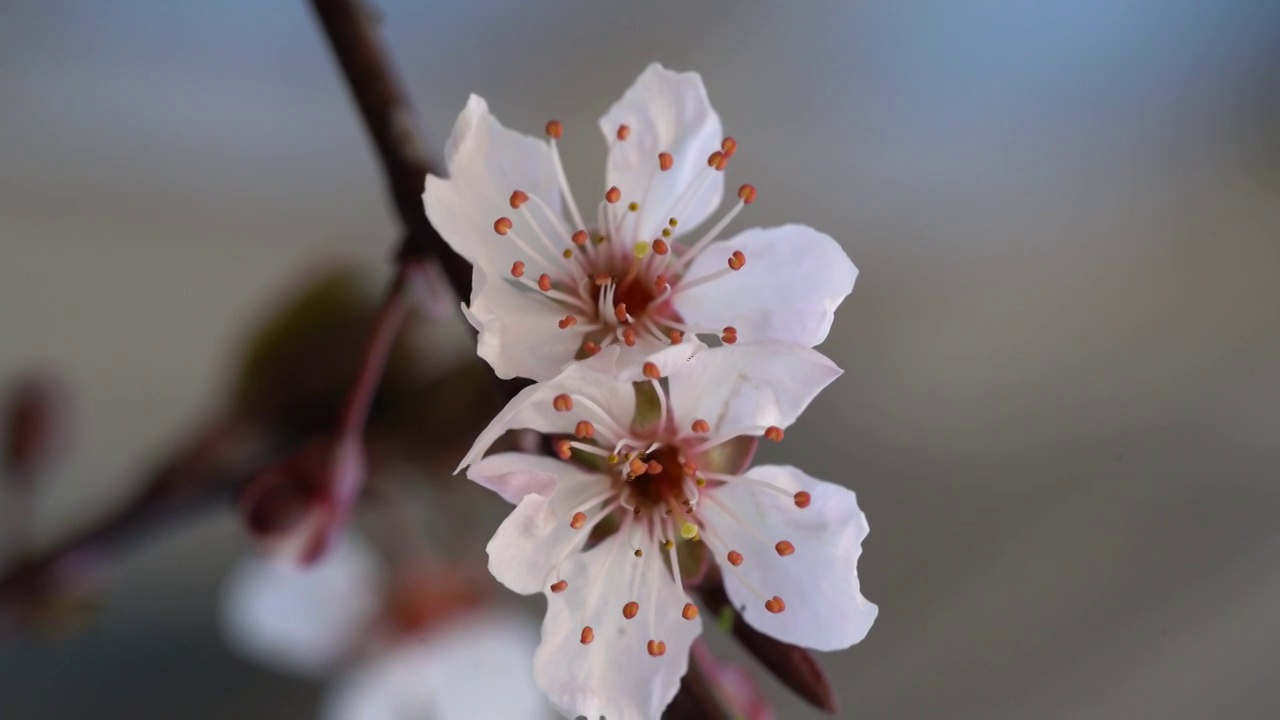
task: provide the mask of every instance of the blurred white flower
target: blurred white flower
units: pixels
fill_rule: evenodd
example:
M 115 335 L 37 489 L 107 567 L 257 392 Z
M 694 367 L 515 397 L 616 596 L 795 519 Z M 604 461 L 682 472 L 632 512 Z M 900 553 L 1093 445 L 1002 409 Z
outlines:
M 658 717 L 674 695 L 687 668 L 690 646 L 701 631 L 697 611 L 683 587 L 676 545 L 691 542 L 710 551 L 721 569 L 728 597 L 751 626 L 784 642 L 821 650 L 843 649 L 863 639 L 878 612 L 861 594 L 856 567 L 868 526 L 852 491 L 788 466 L 748 466 L 759 436 L 780 441 L 784 430 L 841 371 L 818 352 L 793 345 L 764 343 L 713 349 L 692 341 L 663 350 L 633 369 L 617 370 L 616 348 L 570 366 L 556 379 L 526 389 L 493 421 L 464 460 L 470 478 L 518 504 L 488 545 L 491 573 L 516 593 L 545 592 L 549 603 L 534 667 L 539 684 L 562 713 L 620 720 Z M 503 452 L 480 459 L 498 436 L 515 427 L 578 439 L 558 440 L 556 458 Z
M 548 710 L 534 682 L 530 660 L 537 640 L 531 624 L 519 616 L 487 608 L 445 607 L 445 617 L 431 617 L 433 606 L 405 607 L 404 598 L 389 597 L 393 578 L 370 549 L 356 537 L 346 536 L 308 568 L 268 558 L 248 558 L 227 580 L 222 606 L 224 630 L 230 644 L 245 655 L 281 672 L 309 677 L 332 677 L 321 711 L 323 720 L 471 720 L 475 718 L 545 718 Z
M 729 222 L 757 196 L 754 186 L 742 185 L 736 204 L 700 237 L 687 234 L 713 215 L 724 194 L 724 168 L 738 148 L 734 138 L 726 138 L 698 73 L 675 73 L 654 63 L 598 122 L 609 144 L 606 190 L 592 198 L 599 202 L 594 216 L 583 217 L 566 181 L 556 143 L 564 128 L 558 120 L 547 124 L 548 143 L 511 131 L 492 117 L 484 100 L 474 94 L 457 120 L 446 148 L 448 178 L 427 177 L 424 198 L 427 214 L 444 239 L 474 266 L 473 293 L 466 315 L 479 332 L 479 352 L 501 377 L 553 378 L 565 364 L 615 344 L 628 348 L 623 360 L 633 360 L 701 333 L 721 337 L 724 342 L 770 340 L 812 347 L 826 339 L 836 307 L 851 291 L 858 271 L 834 239 L 801 224 L 749 230 L 722 242 L 714 242 Z

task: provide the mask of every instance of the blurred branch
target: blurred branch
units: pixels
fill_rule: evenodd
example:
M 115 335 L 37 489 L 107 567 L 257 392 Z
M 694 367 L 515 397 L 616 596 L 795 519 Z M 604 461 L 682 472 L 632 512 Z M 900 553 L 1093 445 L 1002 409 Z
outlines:
M 360 0 L 312 0 L 312 4 L 340 66 L 381 161 L 397 213 L 405 233 L 399 252 L 399 258 L 434 258 L 440 262 L 451 285 L 460 298 L 470 297 L 471 266 L 446 244 L 427 219 L 422 200 L 425 176 L 432 169 L 424 153 L 407 94 L 395 71 L 376 27 L 376 15 Z

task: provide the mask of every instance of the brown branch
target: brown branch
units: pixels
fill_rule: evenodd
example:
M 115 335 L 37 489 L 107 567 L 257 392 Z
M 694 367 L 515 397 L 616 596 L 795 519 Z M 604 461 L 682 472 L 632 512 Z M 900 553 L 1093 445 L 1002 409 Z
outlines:
M 471 266 L 446 244 L 427 219 L 422 202 L 425 175 L 433 169 L 424 152 L 407 94 L 395 71 L 375 25 L 376 17 L 360 0 L 312 0 L 313 7 L 327 36 L 380 159 L 398 216 L 405 233 L 399 253 L 400 258 L 435 258 L 440 262 L 451 285 L 461 299 L 470 297 Z

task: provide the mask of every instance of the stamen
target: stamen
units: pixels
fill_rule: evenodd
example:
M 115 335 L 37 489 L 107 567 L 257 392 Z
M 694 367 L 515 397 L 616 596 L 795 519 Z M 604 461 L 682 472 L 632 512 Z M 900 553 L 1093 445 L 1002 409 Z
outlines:
M 572 397 L 567 394 L 563 393 L 553 397 L 553 407 L 556 411 L 565 412 L 572 410 L 574 405 Z
M 668 331 L 668 336 L 673 344 L 682 344 L 684 337 L 684 333 L 678 330 L 673 330 Z
M 784 557 L 791 555 L 795 552 L 795 547 L 790 541 L 782 540 L 775 545 L 775 550 L 779 556 Z
M 765 601 L 765 607 L 770 613 L 777 614 L 783 612 L 785 609 L 785 603 L 780 597 L 776 595 Z
M 665 172 L 672 168 L 674 161 L 672 154 L 667 152 L 662 152 L 658 154 L 659 165 L 660 169 Z
M 794 494 L 794 503 L 797 508 L 805 509 L 811 504 L 811 494 L 806 491 L 799 491 Z
M 548 136 L 553 139 L 560 139 L 563 134 L 563 124 L 558 120 L 552 120 L 546 122 L 545 131 Z
M 706 420 L 699 418 L 693 421 L 691 428 L 693 433 L 701 435 L 707 435 L 710 431 L 710 425 Z
M 652 248 L 655 254 L 661 256 L 667 255 L 669 251 L 669 244 L 664 240 L 660 238 L 654 240 L 652 244 Z
M 662 377 L 661 371 L 657 365 L 650 361 L 646 361 L 643 366 L 643 373 L 646 378 L 653 379 L 658 379 Z
M 552 282 L 550 276 L 544 273 L 539 276 L 537 283 L 538 288 L 543 292 L 549 292 L 552 288 Z
M 757 191 L 753 185 L 748 183 L 740 186 L 738 193 L 739 199 L 745 204 L 752 204 L 755 200 Z
M 595 431 L 594 425 L 588 421 L 584 420 L 578 422 L 575 428 L 575 436 L 581 439 L 594 439 Z
M 649 460 L 646 466 L 646 473 L 650 475 L 657 475 L 661 473 L 663 469 L 663 466 L 655 460 Z
M 606 191 L 605 198 L 606 202 L 613 204 L 617 203 L 621 198 L 621 190 L 616 186 L 612 186 Z
M 731 326 L 726 326 L 723 330 L 720 340 L 726 344 L 733 344 L 737 342 L 737 331 L 735 327 Z
M 584 626 L 581 632 L 580 639 L 580 643 L 583 645 L 589 645 L 594 639 L 594 630 L 589 626 Z
M 625 303 L 619 303 L 614 309 L 614 313 L 618 323 L 622 324 L 627 322 L 629 318 L 627 312 Z
M 495 232 L 499 235 L 505 236 L 510 232 L 513 226 L 513 223 L 510 218 L 503 216 L 496 219 L 493 226 Z
M 558 322 L 559 329 L 566 329 L 577 323 L 577 318 L 571 314 L 566 316 Z
M 680 533 L 681 537 L 687 540 L 691 540 L 697 537 L 699 533 L 699 529 L 697 525 L 691 522 L 685 521 L 680 528 Z
M 780 442 L 784 436 L 784 430 L 777 426 L 770 426 L 765 430 L 764 437 L 769 440 L 775 442 Z
M 580 511 L 571 516 L 570 527 L 575 530 L 581 529 L 587 520 L 586 514 Z
M 589 340 L 584 340 L 582 347 L 582 351 L 588 356 L 593 356 L 601 351 L 601 346 Z
M 631 212 L 637 212 L 640 208 L 639 203 L 633 201 L 628 204 L 627 208 Z
M 575 225 L 579 227 L 585 227 L 581 214 L 568 182 L 558 150 L 557 141 L 563 136 L 563 124 L 557 120 L 551 120 L 546 125 L 545 129 L 552 151 L 552 157 L 559 183 L 573 217 Z
M 666 644 L 662 641 L 652 639 L 648 641 L 647 648 L 649 654 L 653 657 L 659 657 L 665 654 L 666 650 Z
M 739 270 L 745 265 L 746 259 L 744 254 L 740 250 L 735 250 L 728 260 L 728 267 L 735 272 Z
M 730 564 L 735 567 L 740 566 L 744 559 L 742 554 L 735 550 L 730 550 L 727 555 L 727 559 Z
M 623 608 L 622 613 L 625 619 L 630 620 L 634 618 L 639 613 L 639 602 L 631 601 L 625 604 Z
M 622 338 L 625 344 L 629 347 L 634 347 L 636 344 L 636 338 L 635 329 L 628 327 L 622 334 Z
M 711 167 L 717 171 L 723 171 L 727 162 L 725 155 L 722 151 L 718 150 L 710 154 L 707 161 L 708 166 Z
M 577 230 L 572 235 L 571 239 L 574 244 L 581 247 L 585 245 L 589 237 L 587 232 L 584 230 Z
M 550 585 L 550 591 L 553 593 L 560 593 L 567 589 L 568 585 L 567 580 L 562 579 Z
M 617 129 L 616 136 L 619 141 L 624 141 L 628 138 L 630 133 L 630 129 L 628 125 L 624 124 L 620 124 Z
M 728 267 L 707 274 L 690 280 L 683 281 L 673 291 L 672 295 L 677 295 L 714 281 L 731 274 L 741 268 L 741 264 L 735 267 L 735 258 L 731 256 L 728 260 Z
M 561 460 L 568 461 L 572 455 L 572 449 L 571 442 L 566 439 L 560 439 L 555 444 L 555 450 L 556 454 Z
M 518 279 L 523 277 L 525 269 L 525 263 L 521 261 L 515 261 L 512 266 L 511 270 L 511 274 L 513 277 Z
M 736 141 L 733 137 L 729 136 L 722 139 L 721 148 L 727 158 L 731 158 L 736 153 L 737 145 Z
M 684 606 L 681 615 L 686 620 L 691 621 L 697 619 L 699 612 L 697 606 L 692 603 L 687 602 Z
M 512 209 L 520 209 L 522 205 L 529 200 L 528 194 L 520 190 L 516 190 L 512 192 L 509 200 L 509 204 Z

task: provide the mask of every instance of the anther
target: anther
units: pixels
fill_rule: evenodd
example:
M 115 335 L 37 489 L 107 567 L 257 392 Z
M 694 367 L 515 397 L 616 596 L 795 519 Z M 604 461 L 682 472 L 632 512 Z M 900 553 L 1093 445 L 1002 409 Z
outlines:
M 708 158 L 707 162 L 709 166 L 718 171 L 723 171 L 726 163 L 726 156 L 722 151 L 718 150 L 711 153 Z
M 582 347 L 582 351 L 588 356 L 592 356 L 600 352 L 601 348 L 600 345 L 589 340 L 584 340 Z
M 665 654 L 666 648 L 665 642 L 652 639 L 648 641 L 647 646 L 648 653 L 653 657 L 659 657 Z
M 662 472 L 663 466 L 658 462 L 654 460 L 650 460 L 646 466 L 646 473 L 650 475 L 657 475 Z
M 632 554 L 637 558 L 642 558 L 644 553 L 642 549 L 638 548 Z M 638 515 L 640 509 L 638 507 L 634 509 Z
M 811 494 L 806 491 L 797 491 L 794 496 L 794 503 L 797 508 L 807 508 L 811 502 Z
M 737 340 L 737 329 L 733 326 L 727 326 L 722 330 L 721 341 L 726 344 L 734 344 Z
M 691 426 L 692 431 L 696 434 L 704 435 L 710 433 L 710 425 L 706 420 L 699 418 L 694 420 Z
M 632 201 L 627 205 L 629 212 L 634 212 L 638 211 L 640 207 L 638 202 Z
M 665 539 L 661 541 L 661 545 L 663 549 L 668 550 L 672 549 L 674 546 L 674 542 L 670 539 Z
M 512 266 L 511 271 L 511 275 L 516 278 L 520 278 L 524 275 L 525 263 L 521 261 L 515 261 Z
M 562 256 L 567 260 L 573 258 L 573 253 L 572 249 L 567 248 L 562 251 Z
M 687 602 L 684 606 L 681 615 L 686 620 L 692 621 L 697 618 L 699 613 L 697 606 L 692 603 Z
M 631 475 L 637 477 L 646 473 L 648 466 L 646 462 L 638 458 L 634 458 L 629 461 L 628 469 Z
M 646 378 L 653 379 L 658 379 L 662 376 L 659 368 L 655 363 L 648 361 L 643 364 L 643 373 Z
M 566 316 L 558 322 L 559 329 L 566 329 L 577 323 L 577 319 L 575 316 L 570 314 Z
M 562 579 L 550 585 L 551 592 L 556 593 L 560 593 L 567 589 L 568 585 L 567 581 Z
M 625 141 L 628 137 L 630 133 L 630 129 L 628 125 L 624 124 L 620 124 L 617 129 L 616 136 L 619 141 Z
M 622 612 L 624 619 L 631 620 L 638 614 L 639 608 L 639 604 L 634 601 L 630 601 L 623 606 Z
M 795 547 L 790 541 L 782 540 L 775 544 L 775 549 L 778 555 L 784 557 L 791 555 L 795 552 Z
M 684 332 L 677 330 L 671 330 L 667 333 L 669 338 L 673 344 L 679 344 L 683 342 Z
M 628 316 L 625 303 L 620 303 L 614 308 L 615 312 L 615 317 L 618 323 L 623 323 L 627 322 L 627 318 Z
M 730 564 L 735 567 L 740 566 L 745 558 L 736 550 L 730 550 L 727 555 L 727 559 Z
M 737 145 L 736 140 L 730 136 L 724 138 L 721 144 L 721 148 L 727 158 L 731 157 L 736 153 Z
M 611 204 L 617 203 L 621 198 L 621 190 L 616 186 L 611 186 L 605 194 L 605 200 Z
M 674 229 L 678 224 L 677 218 L 671 217 L 668 221 L 669 227 Z
M 570 527 L 576 530 L 582 528 L 587 520 L 587 516 L 583 512 L 579 511 L 574 514 L 570 522 Z
M 684 522 L 681 527 L 680 530 L 681 537 L 687 540 L 690 540 L 697 537 L 699 531 L 698 526 L 690 522 Z
M 555 450 L 558 457 L 562 460 L 568 461 L 572 455 L 572 450 L 570 441 L 566 439 L 560 439 L 555 444 Z
M 612 278 L 606 273 L 597 273 L 592 276 L 592 283 L 598 286 L 608 285 Z
M 513 224 L 510 218 L 504 216 L 499 218 L 495 221 L 493 226 L 496 233 L 503 236 L 507 235 L 513 227 Z
M 573 233 L 571 239 L 574 244 L 580 246 L 584 246 L 589 238 L 588 233 L 584 230 L 578 230 Z
M 654 279 L 655 288 L 660 292 L 665 291 L 669 285 L 665 274 L 657 274 Z
M 664 240 L 660 238 L 654 240 L 652 244 L 652 248 L 655 253 L 660 256 L 664 256 L 668 254 L 669 250 L 669 244 Z
M 746 260 L 745 256 L 741 251 L 735 250 L 729 258 L 728 261 L 728 265 L 731 270 L 736 271 L 740 270 L 745 264 Z
M 658 154 L 659 166 L 662 171 L 667 171 L 672 168 L 674 161 L 673 157 L 670 153 L 662 152 Z
M 584 626 L 581 632 L 580 639 L 580 643 L 584 645 L 590 644 L 594 639 L 594 630 L 589 626 Z
M 575 428 L 575 436 L 581 439 L 593 439 L 595 432 L 593 424 L 588 421 L 584 420 L 578 422 Z
M 513 209 L 519 209 L 524 203 L 528 201 L 529 197 L 524 191 L 516 190 L 512 192 L 509 201 L 510 207 Z
M 708 481 L 703 477 L 699 476 L 695 478 L 695 485 L 700 488 L 705 487 Z
M 765 607 L 770 613 L 777 614 L 783 612 L 785 609 L 785 603 L 780 597 L 776 595 L 765 601 Z
M 651 248 L 651 244 L 645 241 L 637 241 L 633 246 L 633 254 L 636 259 L 642 259 L 647 256 Z
M 546 135 L 554 139 L 560 139 L 563 134 L 563 124 L 557 120 L 552 120 L 547 122 L 545 129 Z
M 544 292 L 549 292 L 552 288 L 552 282 L 550 276 L 545 273 L 539 276 L 537 283 L 539 289 Z
M 634 347 L 636 344 L 636 334 L 634 329 L 628 326 L 623 333 L 623 343 L 629 347 Z
M 563 393 L 553 397 L 553 407 L 556 411 L 565 412 L 572 410 L 574 404 L 571 396 Z
M 753 203 L 756 197 L 756 188 L 750 184 L 744 184 L 739 188 L 738 197 L 742 200 L 744 204 L 749 204 Z
M 764 437 L 768 440 L 775 442 L 780 442 L 784 436 L 784 432 L 782 428 L 775 426 L 769 426 L 764 433 Z
M 698 469 L 697 465 L 691 461 L 685 461 L 682 466 L 682 470 L 685 475 L 691 476 L 696 474 Z
M 670 227 L 662 229 L 661 234 L 663 238 L 668 238 L 672 236 L 672 231 Z

